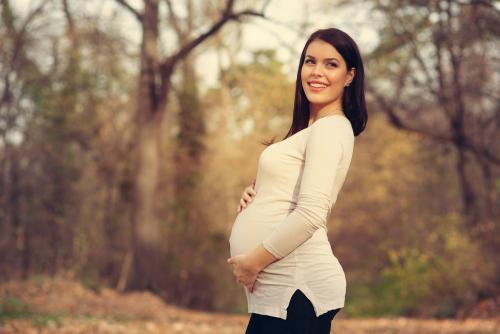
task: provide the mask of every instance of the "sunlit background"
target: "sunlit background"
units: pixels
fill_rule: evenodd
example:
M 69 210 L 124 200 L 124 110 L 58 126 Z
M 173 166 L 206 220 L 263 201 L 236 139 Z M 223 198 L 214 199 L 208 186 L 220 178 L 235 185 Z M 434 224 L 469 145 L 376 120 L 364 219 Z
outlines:
M 66 287 L 82 286 L 83 291 L 113 291 L 118 296 L 145 290 L 170 306 L 246 316 L 246 301 L 242 286 L 237 284 L 226 261 L 229 254 L 228 238 L 241 194 L 255 177 L 263 140 L 284 137 L 291 123 L 295 79 L 300 52 L 308 36 L 318 28 L 338 27 L 353 37 L 362 52 L 365 68 L 369 119 L 367 129 L 356 139 L 351 169 L 328 222 L 330 243 L 348 278 L 346 304 L 339 319 L 355 319 L 365 317 L 491 318 L 500 315 L 500 202 L 500 92 L 500 5 L 498 1 L 435 0 L 423 1 L 371 0 L 347 1 L 145 0 L 1 0 L 0 12 L 0 322 L 45 312 L 78 308 L 36 301 L 37 288 L 67 290 L 76 302 L 81 295 Z

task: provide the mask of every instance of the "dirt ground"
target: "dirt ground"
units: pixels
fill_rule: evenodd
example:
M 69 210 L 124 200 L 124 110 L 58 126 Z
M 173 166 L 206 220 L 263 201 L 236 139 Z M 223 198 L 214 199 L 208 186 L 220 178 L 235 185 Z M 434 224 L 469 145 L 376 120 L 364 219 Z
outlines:
M 151 333 L 216 334 L 235 334 L 244 333 L 248 319 L 248 315 L 232 315 L 220 313 L 210 313 L 183 309 L 164 303 L 159 297 L 147 292 L 121 293 L 104 287 L 98 294 L 76 282 L 60 279 L 42 279 L 44 280 L 14 281 L 0 285 L 0 302 L 3 308 L 0 312 L 0 334 L 15 333 L 55 333 L 74 334 L 78 333 L 141 334 Z M 332 334 L 438 334 L 496 334 L 500 333 L 500 318 L 453 320 L 430 320 L 398 318 L 350 319 L 340 316 L 334 319 Z

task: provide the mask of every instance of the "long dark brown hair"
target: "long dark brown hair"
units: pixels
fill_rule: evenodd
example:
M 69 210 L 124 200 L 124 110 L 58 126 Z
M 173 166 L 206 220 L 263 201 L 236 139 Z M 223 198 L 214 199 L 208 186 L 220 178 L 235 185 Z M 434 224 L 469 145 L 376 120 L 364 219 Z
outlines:
M 341 55 L 344 59 L 348 70 L 355 67 L 355 75 L 350 85 L 344 88 L 342 99 L 342 107 L 345 115 L 350 121 L 355 136 L 358 136 L 365 129 L 368 119 L 367 110 L 365 100 L 364 75 L 364 68 L 360 52 L 354 40 L 347 33 L 335 28 L 316 30 L 308 39 L 301 53 L 297 74 L 292 125 L 283 140 L 308 127 L 309 120 L 310 116 L 309 103 L 302 86 L 301 71 L 304 61 L 307 48 L 312 41 L 319 39 L 332 45 Z M 275 137 L 269 141 L 263 143 L 266 145 L 273 144 Z

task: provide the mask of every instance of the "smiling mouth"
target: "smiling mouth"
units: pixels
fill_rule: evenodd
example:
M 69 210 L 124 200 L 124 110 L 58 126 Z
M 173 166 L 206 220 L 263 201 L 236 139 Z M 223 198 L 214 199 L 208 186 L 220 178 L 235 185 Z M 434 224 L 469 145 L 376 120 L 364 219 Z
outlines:
M 329 86 L 328 84 L 322 82 L 314 81 L 310 81 L 306 83 L 308 84 L 308 86 L 316 90 L 323 89 Z
M 324 88 L 328 86 L 324 84 L 313 83 L 309 83 L 309 86 L 316 88 Z

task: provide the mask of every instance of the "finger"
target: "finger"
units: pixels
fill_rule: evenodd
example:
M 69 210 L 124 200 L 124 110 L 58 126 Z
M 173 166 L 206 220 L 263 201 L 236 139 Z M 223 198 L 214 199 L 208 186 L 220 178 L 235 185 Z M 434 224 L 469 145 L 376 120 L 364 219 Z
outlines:
M 240 200 L 240 204 L 242 208 L 245 208 L 246 207 L 246 203 L 243 198 L 241 199 Z
M 247 203 L 252 201 L 252 197 L 248 194 L 245 194 L 243 197 L 244 199 Z
M 255 196 L 256 194 L 255 190 L 252 188 L 247 188 L 246 194 L 251 198 Z

